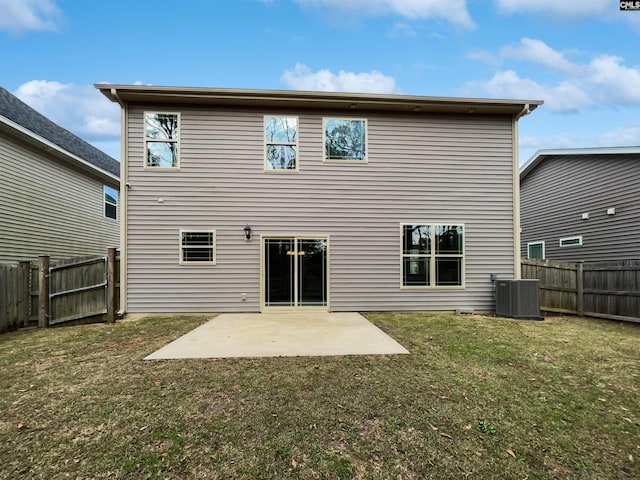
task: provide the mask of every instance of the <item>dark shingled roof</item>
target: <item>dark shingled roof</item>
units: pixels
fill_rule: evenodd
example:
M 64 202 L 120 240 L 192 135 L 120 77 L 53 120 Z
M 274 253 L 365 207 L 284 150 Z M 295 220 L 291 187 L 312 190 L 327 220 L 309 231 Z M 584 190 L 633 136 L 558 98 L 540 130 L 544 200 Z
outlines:
M 0 115 L 1 115 L 57 145 L 63 149 L 79 157 L 101 169 L 119 177 L 120 173 L 120 163 L 113 158 L 50 120 L 20 100 L 5 89 L 0 86 Z

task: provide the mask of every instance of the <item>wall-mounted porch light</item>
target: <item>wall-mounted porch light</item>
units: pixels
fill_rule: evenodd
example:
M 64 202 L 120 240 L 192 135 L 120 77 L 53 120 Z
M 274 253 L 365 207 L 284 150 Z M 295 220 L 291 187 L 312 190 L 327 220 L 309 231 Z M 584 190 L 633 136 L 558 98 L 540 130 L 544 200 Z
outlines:
M 251 240 L 252 234 L 252 230 L 251 226 L 247 224 L 244 228 L 244 232 L 246 240 Z

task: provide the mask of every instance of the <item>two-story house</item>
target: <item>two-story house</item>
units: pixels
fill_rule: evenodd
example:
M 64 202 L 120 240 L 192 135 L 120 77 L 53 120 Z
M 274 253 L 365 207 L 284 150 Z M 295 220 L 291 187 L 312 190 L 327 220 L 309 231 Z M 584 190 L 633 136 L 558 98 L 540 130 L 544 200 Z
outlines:
M 493 278 L 519 278 L 518 146 L 517 121 L 543 102 L 537 101 L 468 99 L 388 95 L 144 86 L 99 84 L 95 87 L 124 109 L 122 190 L 121 304 L 127 312 L 266 311 L 273 309 L 309 308 L 336 311 L 411 310 L 448 311 L 466 307 L 485 312 L 494 310 Z

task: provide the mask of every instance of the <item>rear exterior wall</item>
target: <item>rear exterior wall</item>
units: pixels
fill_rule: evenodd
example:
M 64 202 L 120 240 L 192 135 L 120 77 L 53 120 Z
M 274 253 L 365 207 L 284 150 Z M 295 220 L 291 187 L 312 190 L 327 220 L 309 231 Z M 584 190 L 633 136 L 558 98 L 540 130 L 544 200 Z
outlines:
M 127 311 L 136 312 L 260 311 L 260 253 L 261 233 L 329 235 L 329 303 L 332 311 L 495 309 L 490 273 L 496 273 L 502 278 L 514 278 L 513 121 L 510 116 L 376 114 L 348 115 L 368 120 L 368 163 L 323 163 L 323 116 L 344 117 L 336 112 L 227 109 L 133 105 L 127 109 L 128 144 L 127 287 Z M 465 288 L 401 289 L 400 223 L 464 224 L 465 266 Z M 180 169 L 176 171 L 155 171 L 143 168 L 143 112 L 180 112 Z M 264 115 L 299 116 L 298 174 L 264 173 Z M 179 233 L 180 229 L 216 229 L 216 265 L 179 265 Z M 253 227 L 253 240 L 245 242 L 243 229 L 246 223 Z

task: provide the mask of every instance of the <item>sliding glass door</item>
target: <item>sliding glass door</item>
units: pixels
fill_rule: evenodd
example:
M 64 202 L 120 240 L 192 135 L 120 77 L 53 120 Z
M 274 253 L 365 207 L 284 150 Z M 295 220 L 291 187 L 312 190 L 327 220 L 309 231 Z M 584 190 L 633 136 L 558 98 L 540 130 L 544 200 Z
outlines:
M 264 238 L 264 307 L 320 307 L 327 306 L 327 239 L 295 237 L 284 237 L 280 238 Z

